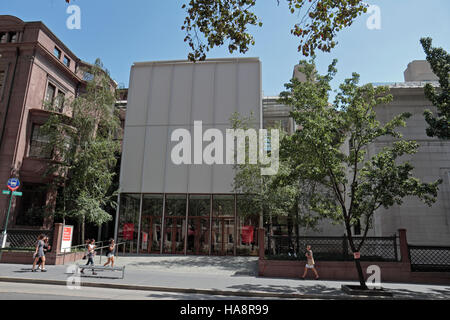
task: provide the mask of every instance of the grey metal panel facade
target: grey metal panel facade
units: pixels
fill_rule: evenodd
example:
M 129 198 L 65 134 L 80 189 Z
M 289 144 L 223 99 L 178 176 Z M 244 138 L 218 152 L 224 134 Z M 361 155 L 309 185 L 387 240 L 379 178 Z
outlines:
M 235 59 L 217 59 L 194 63 L 183 61 L 173 61 L 138 63 L 132 66 L 124 136 L 120 186 L 120 193 L 231 193 L 234 173 L 231 165 L 208 165 L 204 164 L 176 165 L 171 162 L 171 150 L 178 142 L 170 142 L 172 131 L 182 127 L 190 131 L 192 136 L 192 162 L 194 157 L 193 149 L 194 141 L 193 121 L 203 121 L 203 133 L 209 128 L 216 128 L 221 130 L 224 136 L 224 148 L 223 153 L 225 162 L 225 130 L 230 127 L 230 117 L 236 111 L 246 116 L 253 112 L 255 121 L 253 125 L 256 129 L 261 127 L 262 98 L 261 79 L 261 64 L 258 58 L 239 58 Z M 210 143 L 204 141 L 203 148 Z

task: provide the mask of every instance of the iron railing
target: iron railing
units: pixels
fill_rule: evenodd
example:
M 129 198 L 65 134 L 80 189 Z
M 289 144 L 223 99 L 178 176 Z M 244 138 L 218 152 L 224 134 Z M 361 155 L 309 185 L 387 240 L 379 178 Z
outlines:
M 10 229 L 7 233 L 7 238 L 6 242 L 7 244 L 7 249 L 23 250 L 28 249 L 34 250 L 36 246 L 38 236 L 42 234 L 49 237 L 49 244 L 52 245 L 53 237 L 53 230 L 48 230 L 26 229 Z
M 268 259 L 281 260 L 305 260 L 305 249 L 307 245 L 311 246 L 315 259 L 325 261 L 349 261 L 354 259 L 346 236 L 336 237 L 319 236 L 311 237 L 303 237 L 276 235 L 267 237 L 266 255 Z M 360 251 L 362 261 L 398 261 L 397 238 L 395 235 L 391 237 L 366 237 L 364 244 Z M 362 240 L 361 237 L 354 237 L 354 242 L 357 246 Z
M 411 263 L 411 271 L 434 272 L 432 271 L 441 272 L 450 272 L 450 247 L 434 246 L 421 246 L 409 245 L 408 247 L 410 263 Z

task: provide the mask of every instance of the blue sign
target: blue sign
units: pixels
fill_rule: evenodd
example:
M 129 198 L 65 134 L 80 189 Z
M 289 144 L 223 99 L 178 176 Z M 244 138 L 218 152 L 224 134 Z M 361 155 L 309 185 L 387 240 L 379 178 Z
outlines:
M 20 183 L 19 179 L 15 178 L 10 178 L 12 179 L 9 179 L 7 184 L 9 189 L 14 191 L 18 189 L 20 185 Z

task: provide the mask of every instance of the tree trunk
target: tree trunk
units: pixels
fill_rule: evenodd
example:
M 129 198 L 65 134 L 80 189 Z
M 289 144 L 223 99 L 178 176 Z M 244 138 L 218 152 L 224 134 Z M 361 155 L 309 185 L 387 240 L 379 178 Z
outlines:
M 355 259 L 356 269 L 357 269 L 360 285 L 362 289 L 368 289 L 367 285 L 366 284 L 365 279 L 362 268 L 360 261 L 360 259 Z
M 368 289 L 367 284 L 366 286 L 364 274 L 361 266 L 360 259 L 356 259 L 354 258 L 355 263 L 361 288 L 362 289 Z M 350 247 L 352 251 L 352 253 L 356 253 L 356 248 L 353 241 L 353 237 L 349 223 L 346 220 L 346 225 L 347 235 Z

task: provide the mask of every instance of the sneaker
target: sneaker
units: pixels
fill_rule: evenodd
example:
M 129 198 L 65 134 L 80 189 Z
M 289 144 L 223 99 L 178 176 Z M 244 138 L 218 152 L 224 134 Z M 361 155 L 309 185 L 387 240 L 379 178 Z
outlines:
M 41 269 L 41 272 L 47 272 L 47 270 L 45 269 Z
M 97 275 L 97 273 L 93 272 L 92 275 Z
M 37 272 L 37 270 L 33 269 L 32 268 L 31 272 Z

